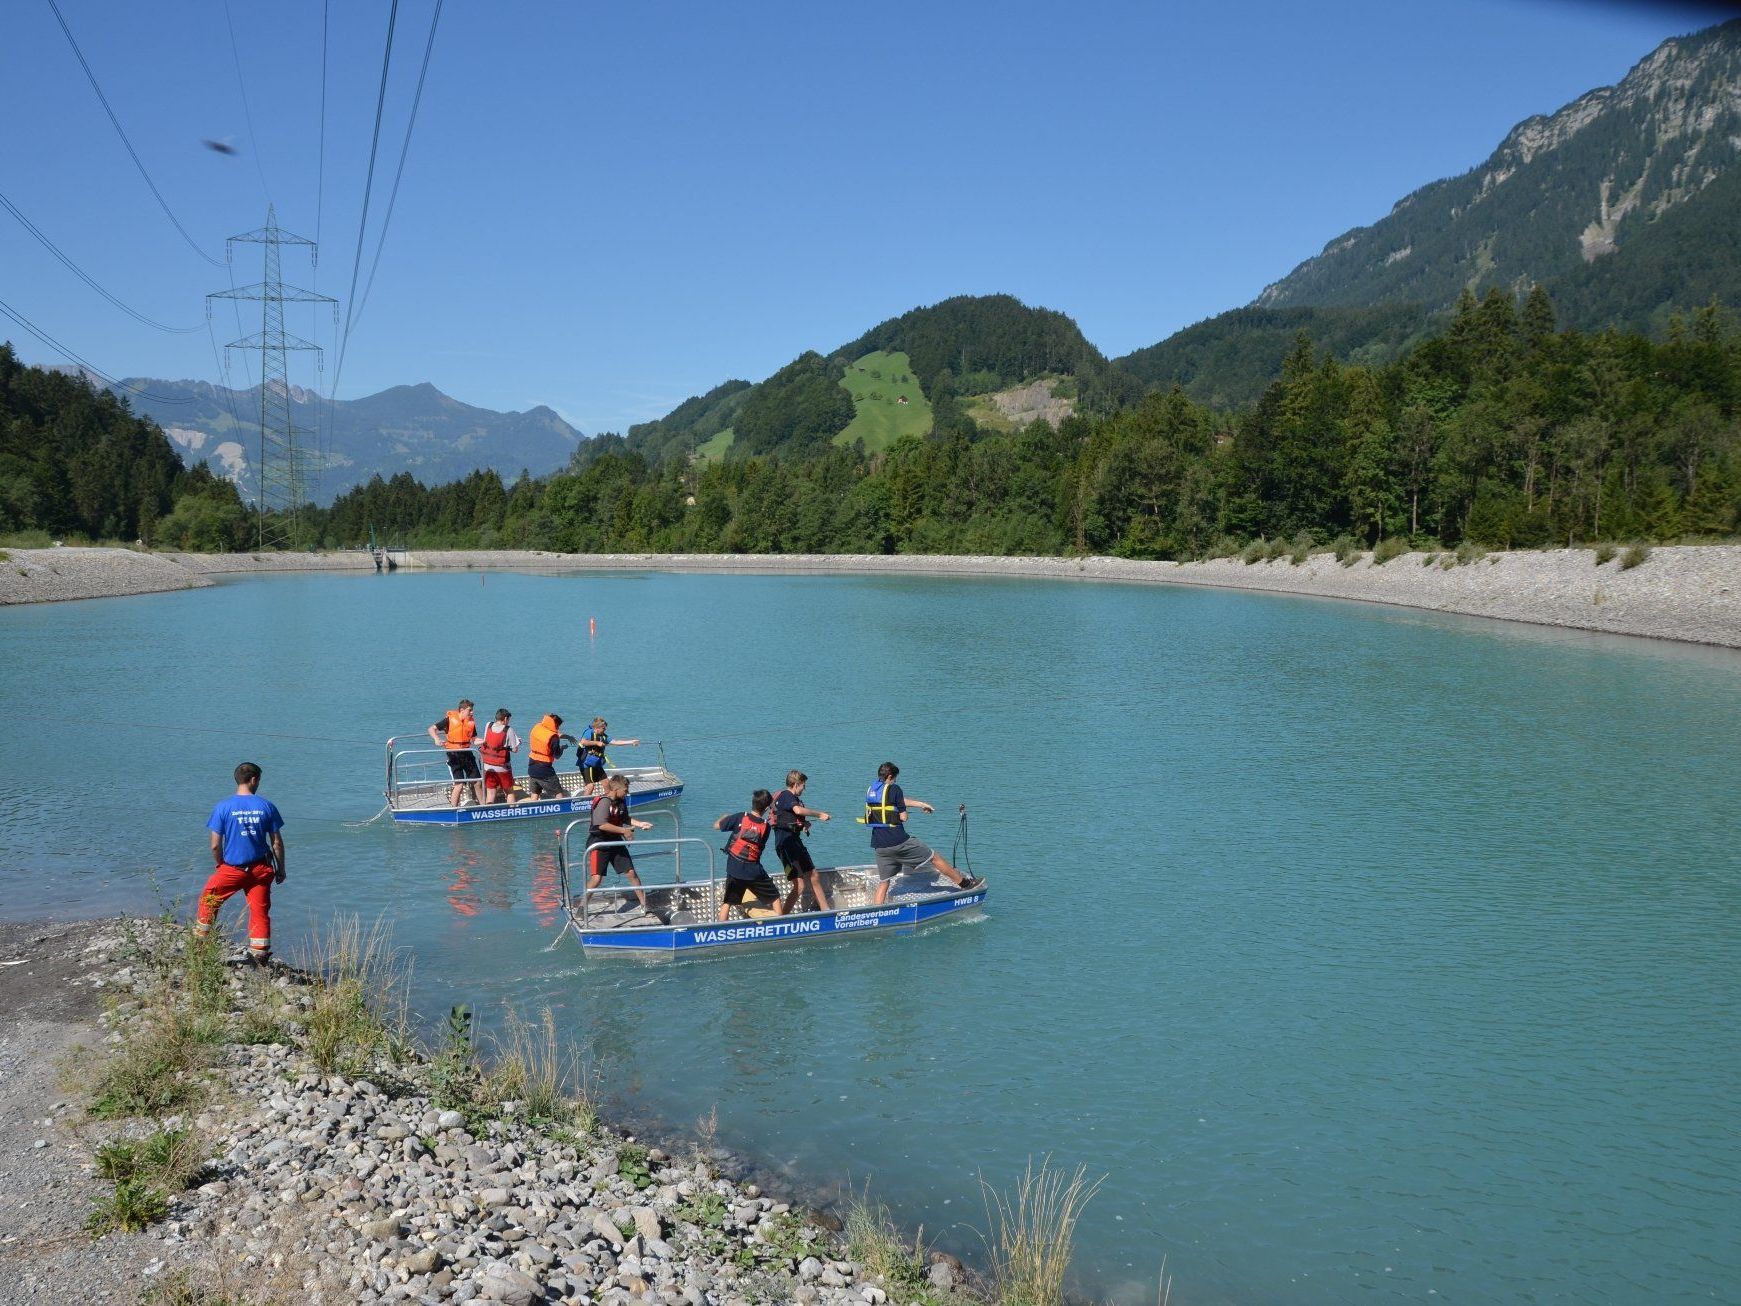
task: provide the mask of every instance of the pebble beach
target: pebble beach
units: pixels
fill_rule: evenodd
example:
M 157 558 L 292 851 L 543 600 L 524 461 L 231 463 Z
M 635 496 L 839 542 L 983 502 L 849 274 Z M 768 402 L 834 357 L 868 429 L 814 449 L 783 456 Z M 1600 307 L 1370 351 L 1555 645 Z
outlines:
M 404 570 L 501 570 L 555 572 L 652 570 L 731 574 L 851 574 L 1008 577 L 1208 586 L 1387 604 L 1432 611 L 1737 648 L 1741 646 L 1741 545 L 1655 546 L 1641 563 L 1628 567 L 1621 552 L 1604 562 L 1592 549 L 1496 552 L 1461 561 L 1452 553 L 1406 553 L 1379 563 L 1370 552 L 1343 561 L 1325 551 L 1297 563 L 1286 557 L 1249 563 L 1233 558 L 1183 563 L 1096 557 L 1075 558 L 894 555 L 770 555 L 566 554 L 532 551 L 413 551 L 397 558 Z M 0 564 L 0 605 L 143 594 L 210 586 L 215 578 L 264 573 L 326 571 L 371 573 L 375 566 L 367 552 L 179 555 L 109 548 L 11 550 Z

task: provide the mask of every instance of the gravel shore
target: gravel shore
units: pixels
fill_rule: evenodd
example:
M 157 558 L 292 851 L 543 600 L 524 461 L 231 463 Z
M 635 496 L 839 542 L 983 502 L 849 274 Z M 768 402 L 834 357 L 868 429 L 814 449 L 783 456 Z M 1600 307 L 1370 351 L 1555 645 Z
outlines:
M 1741 648 L 1741 545 L 1657 546 L 1641 564 L 1625 569 L 1619 556 L 1598 565 L 1594 551 L 1581 549 L 1493 553 L 1457 565 L 1453 554 L 1407 553 L 1381 564 L 1365 553 L 1346 565 L 1324 552 L 1295 565 L 1287 558 L 1247 564 L 1237 559 L 1174 563 L 1096 557 L 1066 558 L 883 555 L 575 555 L 533 551 L 414 551 L 401 557 L 403 569 L 547 571 L 650 570 L 743 574 L 883 574 L 1015 577 L 1196 585 L 1375 602 L 1428 610 Z M 367 553 L 197 555 L 140 553 L 122 549 L 15 550 L 0 566 L 0 604 L 150 592 L 211 584 L 210 576 L 292 571 L 373 571 Z
M 186 993 L 199 982 L 178 927 L 138 920 L 0 927 L 0 959 L 10 963 L 7 1012 L 0 1019 L 0 1193 L 5 1209 L 0 1300 L 105 1302 L 217 1300 L 329 1303 L 367 1301 L 653 1304 L 660 1306 L 747 1306 L 762 1302 L 879 1306 L 895 1301 L 964 1302 L 960 1264 L 943 1255 L 887 1287 L 873 1269 L 849 1259 L 836 1216 L 795 1206 L 722 1176 L 718 1150 L 675 1155 L 571 1113 L 566 1124 L 531 1118 L 527 1102 L 458 1110 L 438 1104 L 456 1070 L 391 1040 L 345 1074 L 321 1072 L 311 1058 L 322 993 L 330 1009 L 336 985 L 279 963 L 259 974 L 236 954 L 215 960 L 217 993 L 202 1009 Z M 129 1048 L 156 1048 L 170 1029 L 198 1029 L 207 1060 L 170 1078 L 204 1085 L 186 1106 L 148 1119 L 96 1118 Z M 85 1224 L 126 1182 L 114 1174 L 114 1149 L 168 1133 L 189 1140 L 185 1167 L 144 1230 L 91 1234 Z

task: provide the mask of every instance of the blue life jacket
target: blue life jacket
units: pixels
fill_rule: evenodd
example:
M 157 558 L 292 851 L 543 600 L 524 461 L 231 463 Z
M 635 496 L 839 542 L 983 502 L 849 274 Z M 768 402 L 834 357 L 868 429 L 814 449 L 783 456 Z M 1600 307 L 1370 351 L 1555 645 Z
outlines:
M 866 798 L 866 809 L 863 823 L 873 828 L 900 828 L 903 824 L 898 818 L 901 809 L 886 802 L 887 789 L 894 784 L 893 780 L 879 780 L 869 787 Z

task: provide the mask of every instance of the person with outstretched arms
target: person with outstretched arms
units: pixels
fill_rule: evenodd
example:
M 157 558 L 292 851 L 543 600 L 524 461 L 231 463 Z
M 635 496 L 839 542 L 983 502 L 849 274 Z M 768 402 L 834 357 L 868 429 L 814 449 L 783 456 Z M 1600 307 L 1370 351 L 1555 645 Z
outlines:
M 900 770 L 893 762 L 884 762 L 878 768 L 876 781 L 867 789 L 865 823 L 870 826 L 871 840 L 879 877 L 875 903 L 880 906 L 887 901 L 892 880 L 900 875 L 920 871 L 929 866 L 962 889 L 976 889 L 983 884 L 982 878 L 966 875 L 917 838 L 908 834 L 905 824 L 908 808 L 912 807 L 929 814 L 936 809 L 922 800 L 907 797 L 896 782 Z

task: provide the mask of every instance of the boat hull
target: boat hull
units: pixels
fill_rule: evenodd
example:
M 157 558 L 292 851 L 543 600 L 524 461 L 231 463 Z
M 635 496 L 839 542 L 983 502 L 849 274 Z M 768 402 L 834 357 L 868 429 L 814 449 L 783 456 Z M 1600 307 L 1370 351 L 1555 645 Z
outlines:
M 517 805 L 501 803 L 457 808 L 447 807 L 417 808 L 391 811 L 394 822 L 455 826 L 473 823 L 524 820 L 563 816 L 587 815 L 590 811 L 594 795 L 583 795 L 548 801 L 524 799 Z M 679 797 L 684 789 L 681 782 L 629 793 L 627 806 L 634 808 Z
M 863 906 L 773 918 L 663 927 L 600 929 L 576 928 L 583 946 L 591 952 L 646 957 L 674 956 L 762 946 L 819 941 L 846 936 L 912 932 L 928 924 L 979 914 L 987 898 L 987 889 L 983 888 L 882 906 Z

